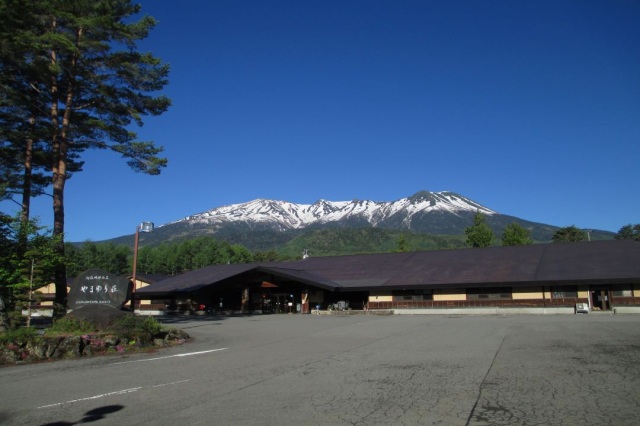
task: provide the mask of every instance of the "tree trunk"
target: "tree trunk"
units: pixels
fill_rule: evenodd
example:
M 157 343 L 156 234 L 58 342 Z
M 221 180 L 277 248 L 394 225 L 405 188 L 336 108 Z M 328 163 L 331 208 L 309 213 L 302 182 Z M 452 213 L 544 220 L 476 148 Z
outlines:
M 58 108 L 58 87 L 56 76 L 53 76 L 51 89 L 52 93 L 52 122 L 54 126 L 53 146 L 54 162 L 52 170 L 53 182 L 53 200 L 54 222 L 53 235 L 60 238 L 55 249 L 60 258 L 64 260 L 64 228 L 65 222 L 64 199 L 64 191 L 67 175 L 69 140 L 69 131 L 75 93 L 75 82 L 71 76 L 67 83 L 67 89 L 64 101 L 65 108 L 60 128 L 60 116 Z M 55 268 L 55 282 L 56 294 L 54 304 L 54 318 L 60 318 L 66 314 L 67 302 L 67 287 L 66 264 L 62 260 Z M 70 59 L 68 75 L 74 76 L 77 63 L 77 54 L 73 54 Z M 83 29 L 79 28 L 76 32 L 76 44 L 79 45 L 83 34 Z M 51 57 L 54 64 L 57 60 L 56 51 L 51 51 Z
M 25 142 L 22 190 L 22 199 L 20 217 L 20 226 L 18 238 L 18 257 L 22 258 L 27 251 L 28 235 L 28 224 L 30 217 L 30 205 L 32 185 L 33 161 L 32 163 L 33 151 L 33 139 L 30 135 Z M 35 117 L 32 115 L 29 120 L 29 125 L 32 132 L 33 132 L 35 125 Z
M 66 177 L 64 173 L 65 166 L 64 162 L 60 161 L 57 167 L 54 168 L 53 189 L 54 230 L 53 235 L 60 237 L 54 248 L 54 249 L 61 259 L 64 259 L 64 202 L 63 197 Z M 55 288 L 54 311 L 54 318 L 60 318 L 66 315 L 67 301 L 67 286 L 66 265 L 64 261 L 61 261 L 56 264 L 55 271 Z
M 53 158 L 52 167 L 53 205 L 54 224 L 53 233 L 53 237 L 59 237 L 59 241 L 54 248 L 58 255 L 64 256 L 64 188 L 66 177 L 66 164 L 64 150 L 64 144 L 61 137 L 59 129 L 59 110 L 58 108 L 59 96 L 57 76 L 54 73 L 51 77 L 51 121 L 53 132 L 51 141 Z M 66 314 L 67 292 L 67 287 L 66 266 L 63 261 L 55 266 L 55 295 L 53 313 L 54 318 L 61 318 Z M 52 67 L 56 67 L 58 58 L 56 51 L 52 49 L 51 54 L 51 61 Z M 54 31 L 57 23 L 54 17 L 52 24 Z
M 5 296 L 2 292 L 2 289 L 0 289 L 0 333 L 8 330 L 10 325 L 10 321 L 9 316 L 7 310 L 7 306 L 5 302 Z

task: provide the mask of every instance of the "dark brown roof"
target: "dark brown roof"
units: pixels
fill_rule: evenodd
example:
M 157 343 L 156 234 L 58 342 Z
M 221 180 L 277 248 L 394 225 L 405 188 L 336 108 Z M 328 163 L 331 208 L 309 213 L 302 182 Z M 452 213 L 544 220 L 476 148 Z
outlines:
M 171 277 L 170 275 L 158 274 L 145 274 L 137 273 L 136 276 L 136 280 L 144 282 L 151 284 L 158 282 Z M 132 279 L 132 275 L 127 278 Z
M 136 292 L 141 294 L 148 293 L 187 292 L 195 291 L 207 286 L 250 270 L 256 268 L 259 264 L 227 264 L 223 265 L 214 265 L 210 266 L 169 278 L 140 289 Z
M 377 254 L 327 257 L 311 257 L 303 260 L 291 262 L 232 265 L 215 265 L 165 280 L 141 289 L 139 293 L 152 293 L 196 290 L 249 271 L 258 271 L 325 289 L 338 291 L 388 289 L 507 286 L 615 283 L 640 283 L 640 243 L 632 241 L 621 241 L 614 240 L 576 243 L 562 243 L 507 247 Z

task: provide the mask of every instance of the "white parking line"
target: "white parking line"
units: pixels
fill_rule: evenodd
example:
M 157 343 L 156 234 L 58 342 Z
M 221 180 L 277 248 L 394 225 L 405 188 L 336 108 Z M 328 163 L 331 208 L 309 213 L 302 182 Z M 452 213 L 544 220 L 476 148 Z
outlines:
M 136 387 L 134 388 L 126 389 L 107 393 L 68 401 L 64 402 L 46 405 L 37 407 L 37 409 L 49 408 L 83 401 L 92 400 L 115 395 L 121 395 L 138 391 L 144 388 L 142 387 Z M 190 381 L 188 380 L 183 380 L 175 382 L 160 384 L 148 387 L 150 388 L 154 388 L 167 386 L 182 383 Z
M 152 361 L 165 359 L 177 357 L 182 357 L 194 355 L 198 355 L 208 353 L 220 351 L 228 349 L 229 348 L 218 348 L 220 349 L 215 349 L 203 351 L 187 353 L 173 355 L 169 356 L 152 358 L 146 359 L 127 361 L 112 363 L 109 365 L 116 365 L 121 364 L 134 363 Z
M 37 409 L 49 408 L 66 404 L 90 400 L 97 399 L 109 396 L 125 394 L 138 391 L 143 388 L 141 387 L 134 388 L 116 391 L 107 393 L 79 399 L 67 401 L 66 402 L 58 403 L 37 407 Z

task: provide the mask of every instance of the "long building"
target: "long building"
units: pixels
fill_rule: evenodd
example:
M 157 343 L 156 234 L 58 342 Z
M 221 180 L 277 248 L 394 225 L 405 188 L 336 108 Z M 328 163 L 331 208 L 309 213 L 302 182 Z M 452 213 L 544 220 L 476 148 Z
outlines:
M 583 309 L 590 311 L 640 312 L 640 242 L 614 240 L 574 243 L 539 244 L 523 246 L 324 257 L 310 257 L 299 261 L 220 265 L 214 265 L 163 280 L 137 290 L 141 309 L 242 311 L 249 313 L 309 313 L 319 309 L 386 311 L 397 313 L 485 313 L 489 312 L 568 313 Z

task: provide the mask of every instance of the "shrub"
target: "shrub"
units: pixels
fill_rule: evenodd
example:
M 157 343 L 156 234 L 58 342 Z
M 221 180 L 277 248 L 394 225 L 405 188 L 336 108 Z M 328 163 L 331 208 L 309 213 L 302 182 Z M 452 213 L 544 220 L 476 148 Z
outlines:
M 20 342 L 28 340 L 36 336 L 37 334 L 37 330 L 33 328 L 29 327 L 19 327 L 19 328 L 7 330 L 6 332 L 0 333 L 0 343 L 6 343 L 20 341 Z
M 144 340 L 151 340 L 153 336 L 161 332 L 163 329 L 162 325 L 153 317 L 145 316 L 124 315 L 116 319 L 109 328 L 111 332 L 113 332 L 120 336 L 125 338 L 130 341 L 134 341 L 139 339 Z
M 64 317 L 56 320 L 53 324 L 47 331 L 47 333 L 63 333 L 80 334 L 85 333 L 92 332 L 96 330 L 96 326 L 92 322 L 80 320 L 69 316 Z

